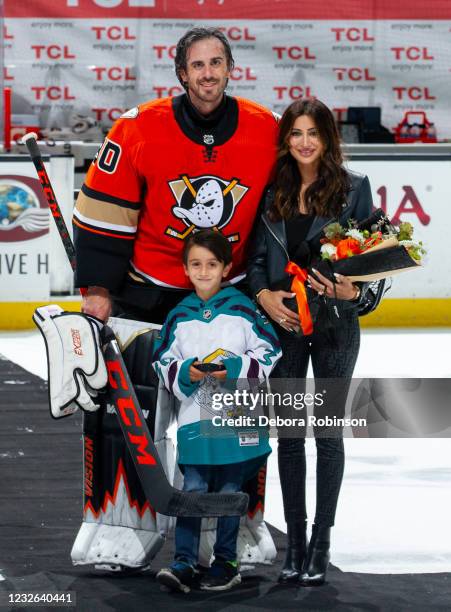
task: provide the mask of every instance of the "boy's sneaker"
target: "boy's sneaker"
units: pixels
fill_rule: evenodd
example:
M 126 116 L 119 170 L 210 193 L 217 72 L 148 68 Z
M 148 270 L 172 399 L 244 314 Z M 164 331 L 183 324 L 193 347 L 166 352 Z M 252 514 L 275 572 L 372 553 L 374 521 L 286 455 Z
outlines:
M 238 571 L 238 563 L 235 561 L 225 561 L 221 559 L 217 559 L 213 563 L 209 570 L 201 581 L 200 586 L 202 590 L 219 591 L 224 591 L 230 589 L 241 582 L 241 577 Z
M 188 593 L 195 577 L 195 571 L 193 567 L 187 563 L 180 561 L 182 562 L 175 562 L 168 568 L 161 569 L 156 576 L 156 579 L 160 584 L 165 586 L 172 590 Z

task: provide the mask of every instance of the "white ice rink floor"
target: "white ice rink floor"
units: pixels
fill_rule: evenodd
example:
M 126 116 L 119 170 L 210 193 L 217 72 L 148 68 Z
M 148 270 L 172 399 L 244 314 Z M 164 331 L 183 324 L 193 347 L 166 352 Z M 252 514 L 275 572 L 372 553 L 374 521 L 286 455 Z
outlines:
M 451 439 L 346 439 L 346 468 L 332 542 L 333 563 L 344 571 L 389 573 L 451 572 Z M 451 330 L 422 330 L 379 330 L 363 331 L 360 353 L 354 377 L 451 377 Z M 44 344 L 38 331 L 0 333 L 0 354 L 44 379 L 47 374 Z M 268 522 L 285 532 L 280 488 L 277 470 L 276 444 L 273 440 L 273 452 L 269 461 L 269 467 L 265 517 Z M 314 441 L 307 440 L 309 517 L 313 518 L 315 495 L 315 456 Z

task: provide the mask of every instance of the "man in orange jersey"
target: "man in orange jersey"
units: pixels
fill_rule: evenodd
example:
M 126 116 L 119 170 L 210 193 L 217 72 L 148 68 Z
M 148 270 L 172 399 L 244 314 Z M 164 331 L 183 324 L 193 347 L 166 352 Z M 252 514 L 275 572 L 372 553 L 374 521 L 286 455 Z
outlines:
M 272 113 L 256 103 L 223 94 L 234 63 L 229 43 L 221 30 L 201 27 L 188 31 L 177 44 L 175 63 L 176 73 L 186 92 L 178 97 L 154 100 L 127 111 L 113 126 L 89 169 L 74 210 L 74 233 L 77 258 L 76 285 L 89 288 L 83 300 L 83 311 L 105 321 L 112 312 L 116 317 L 115 328 L 124 346 L 124 358 L 160 454 L 166 443 L 161 404 L 155 420 L 155 374 L 150 367 L 153 333 L 135 333 L 131 319 L 162 324 L 171 309 L 190 292 L 191 286 L 181 264 L 184 240 L 194 232 L 206 228 L 217 230 L 227 237 L 232 247 L 232 267 L 227 280 L 240 288 L 245 278 L 247 244 L 263 192 L 271 177 L 276 154 L 277 122 Z M 93 483 L 85 493 L 84 520 L 71 551 L 74 564 L 94 564 L 113 571 L 144 568 L 164 542 L 162 518 L 152 513 L 132 466 L 108 396 L 102 399 L 105 409 L 84 416 L 85 456 L 92 457 Z M 269 561 L 277 554 L 262 520 L 265 475 L 263 467 L 259 477 L 249 484 L 250 501 L 248 522 L 239 537 L 244 542 L 248 561 Z M 133 335 L 127 340 L 116 327 L 119 321 Z M 206 564 L 211 553 L 201 544 Z M 165 395 L 159 392 L 159 403 Z
M 225 95 L 224 91 L 234 63 L 229 43 L 221 30 L 201 27 L 190 30 L 178 42 L 175 60 L 176 74 L 187 93 L 177 97 L 154 100 L 129 110 L 115 123 L 92 164 L 78 198 L 74 213 L 75 239 L 77 254 L 76 286 L 89 288 L 83 300 L 83 311 L 106 320 L 112 311 L 139 320 L 162 322 L 169 310 L 185 296 L 190 285 L 180 265 L 184 239 L 192 232 L 205 228 L 212 228 L 222 232 L 232 244 L 233 262 L 230 283 L 235 284 L 245 277 L 247 242 L 264 188 L 269 181 L 274 164 L 277 123 L 272 113 L 254 102 Z

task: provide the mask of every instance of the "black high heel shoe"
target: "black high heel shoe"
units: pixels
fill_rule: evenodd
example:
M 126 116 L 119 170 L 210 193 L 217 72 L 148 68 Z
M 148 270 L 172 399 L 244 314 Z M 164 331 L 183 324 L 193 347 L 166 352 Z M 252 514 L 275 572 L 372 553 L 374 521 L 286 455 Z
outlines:
M 283 567 L 278 578 L 278 582 L 284 584 L 295 582 L 299 580 L 302 574 L 302 570 L 307 554 L 307 535 L 306 531 L 307 521 L 303 521 L 287 525 L 287 547 L 286 556 Z
M 299 582 L 304 586 L 319 586 L 324 584 L 330 559 L 330 527 L 325 527 L 315 524 L 312 528 L 312 535 L 303 571 Z

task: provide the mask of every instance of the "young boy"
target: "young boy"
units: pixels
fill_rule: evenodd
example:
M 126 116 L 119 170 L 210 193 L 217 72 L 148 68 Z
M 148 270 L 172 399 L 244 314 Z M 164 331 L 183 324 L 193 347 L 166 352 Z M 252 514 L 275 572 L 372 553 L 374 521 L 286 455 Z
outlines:
M 261 436 L 257 428 L 228 428 L 215 426 L 212 418 L 221 414 L 211 406 L 211 386 L 227 379 L 249 379 L 262 381 L 267 378 L 281 355 L 278 339 L 269 322 L 260 314 L 251 300 L 231 285 L 221 290 L 221 285 L 231 268 L 232 255 L 230 243 L 221 233 L 210 230 L 202 230 L 194 234 L 186 241 L 183 256 L 184 270 L 196 290 L 170 312 L 161 331 L 160 340 L 155 352 L 153 365 L 166 388 L 180 400 L 178 419 L 178 463 L 184 475 L 184 491 L 236 492 L 240 490 L 245 482 L 256 473 L 271 451 L 266 434 Z M 195 579 L 202 518 L 178 517 L 175 531 L 175 557 L 171 567 L 162 569 L 157 575 L 157 580 L 171 589 L 188 592 Z M 241 517 L 218 517 L 213 563 L 200 582 L 200 588 L 207 590 L 226 590 L 241 582 L 237 561 L 237 539 Z M 215 363 L 223 369 L 207 372 L 201 370 L 205 363 Z

